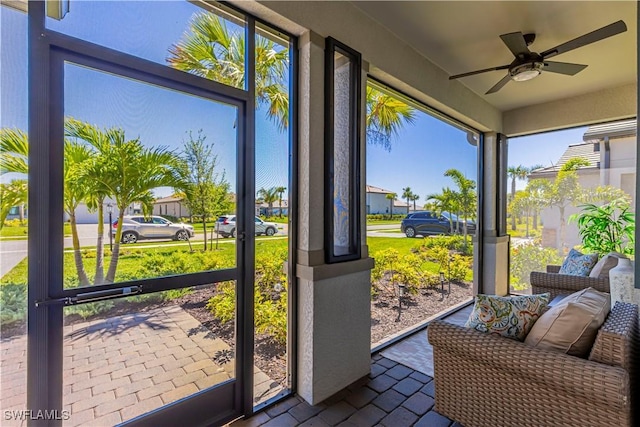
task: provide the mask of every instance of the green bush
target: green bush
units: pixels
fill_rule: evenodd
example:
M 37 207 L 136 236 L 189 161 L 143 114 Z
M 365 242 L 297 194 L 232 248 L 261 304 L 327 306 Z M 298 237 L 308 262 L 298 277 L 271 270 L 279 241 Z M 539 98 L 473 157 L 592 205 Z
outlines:
M 511 260 L 511 277 L 510 279 L 512 288 L 516 290 L 522 290 L 530 287 L 530 282 L 529 278 L 531 271 L 545 271 L 548 264 L 556 265 L 562 263 L 562 257 L 560 257 L 555 249 L 542 247 L 539 241 L 533 241 L 516 246 L 511 248 L 510 254 Z
M 27 309 L 27 286 L 23 284 L 6 284 L 0 286 L 0 322 L 5 326 L 18 321 L 26 321 Z
M 389 214 L 368 214 L 367 217 L 367 221 L 377 221 L 396 220 L 400 221 L 405 218 L 406 214 L 394 214 L 390 219 Z
M 467 257 L 458 254 L 454 254 L 450 263 L 448 267 L 449 280 L 461 282 L 464 281 L 471 270 L 471 259 Z
M 282 267 L 287 257 L 287 248 L 283 248 L 272 248 L 259 254 L 256 259 L 254 298 L 254 319 L 256 332 L 270 335 L 273 339 L 282 344 L 286 344 L 287 324 L 287 277 Z M 218 285 L 217 292 L 207 303 L 207 307 L 220 322 L 224 324 L 234 319 L 235 313 L 235 282 L 226 282 Z
M 466 245 L 463 235 L 455 235 L 451 236 L 434 236 L 424 239 L 418 250 L 426 250 L 437 247 L 442 247 L 451 251 L 455 251 L 470 256 L 473 254 L 473 246 L 470 242 Z
M 20 219 L 16 218 L 12 219 L 8 219 L 4 221 L 4 226 L 7 227 L 23 227 L 27 225 L 27 220 L 20 221 Z M 25 229 L 25 235 L 27 231 Z

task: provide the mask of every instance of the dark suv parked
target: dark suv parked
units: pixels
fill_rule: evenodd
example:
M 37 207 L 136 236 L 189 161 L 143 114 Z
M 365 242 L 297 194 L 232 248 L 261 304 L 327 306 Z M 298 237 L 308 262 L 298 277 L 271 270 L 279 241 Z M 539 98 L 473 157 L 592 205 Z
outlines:
M 419 211 L 417 212 L 410 213 L 401 221 L 401 231 L 404 232 L 407 237 L 416 237 L 418 234 L 424 236 L 429 235 L 450 234 L 450 224 L 447 218 L 429 211 Z
M 468 234 L 475 234 L 476 226 L 474 220 L 467 220 L 465 221 L 446 211 L 439 215 L 429 211 L 419 211 L 408 214 L 401 222 L 401 231 L 405 233 L 407 237 L 415 237 L 418 235 L 431 235 L 454 234 L 458 229 L 461 234 L 463 231 L 464 224 L 466 221 Z

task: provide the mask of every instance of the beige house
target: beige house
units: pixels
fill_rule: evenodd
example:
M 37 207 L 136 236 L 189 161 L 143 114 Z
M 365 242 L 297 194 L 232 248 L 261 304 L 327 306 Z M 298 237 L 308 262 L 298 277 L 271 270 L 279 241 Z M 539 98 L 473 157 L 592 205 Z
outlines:
M 178 218 L 189 217 L 190 213 L 189 209 L 186 207 L 185 203 L 184 198 L 180 196 L 174 195 L 170 196 L 157 199 L 154 203 L 153 210 L 153 215 L 168 215 L 173 216 Z
M 390 201 L 385 197 L 389 194 L 395 193 L 393 191 L 370 185 L 366 185 L 366 214 L 389 214 Z M 393 201 L 393 214 L 404 214 L 408 213 L 406 200 L 402 200 L 399 198 Z M 409 203 L 409 211 L 413 211 L 413 203 Z M 420 206 L 416 205 L 416 209 L 421 210 Z
M 556 177 L 558 172 L 569 159 L 579 157 L 586 159 L 589 164 L 578 169 L 579 183 L 584 189 L 591 189 L 601 186 L 609 185 L 621 189 L 632 198 L 632 208 L 635 212 L 636 146 L 636 120 L 626 120 L 616 122 L 592 126 L 588 128 L 583 137 L 583 142 L 570 145 L 554 166 L 538 169 L 529 175 L 529 180 L 541 178 L 553 181 Z M 541 212 L 542 232 L 542 244 L 546 247 L 560 248 L 562 244 L 560 233 L 560 219 L 558 207 L 548 207 Z M 576 223 L 567 223 L 565 230 L 565 248 L 569 249 L 581 242 Z M 581 212 L 578 206 L 568 206 L 565 211 L 565 221 L 571 215 Z

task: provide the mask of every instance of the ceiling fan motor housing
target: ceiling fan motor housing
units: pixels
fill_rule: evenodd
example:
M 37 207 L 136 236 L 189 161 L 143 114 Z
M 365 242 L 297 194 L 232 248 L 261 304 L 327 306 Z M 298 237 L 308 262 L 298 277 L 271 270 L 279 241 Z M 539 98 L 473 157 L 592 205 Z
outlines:
M 532 79 L 541 74 L 544 64 L 542 56 L 536 53 L 532 52 L 530 53 L 525 53 L 519 54 L 517 58 L 509 65 L 509 75 L 513 81 L 524 81 Z

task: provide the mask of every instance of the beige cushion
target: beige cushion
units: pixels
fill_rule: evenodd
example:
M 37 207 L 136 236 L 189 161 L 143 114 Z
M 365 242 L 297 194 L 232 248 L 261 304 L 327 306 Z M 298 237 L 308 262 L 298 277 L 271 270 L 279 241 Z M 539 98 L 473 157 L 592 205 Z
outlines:
M 611 252 L 602 257 L 596 264 L 590 272 L 589 277 L 594 278 L 609 278 L 609 271 L 613 268 L 617 266 L 619 258 L 626 258 L 625 256 L 619 253 L 615 252 Z
M 582 357 L 586 357 L 594 343 L 598 330 L 602 325 L 610 310 L 610 295 L 591 288 L 587 288 L 570 295 L 541 315 L 525 339 L 526 344 L 539 348 L 561 351 L 567 354 Z

